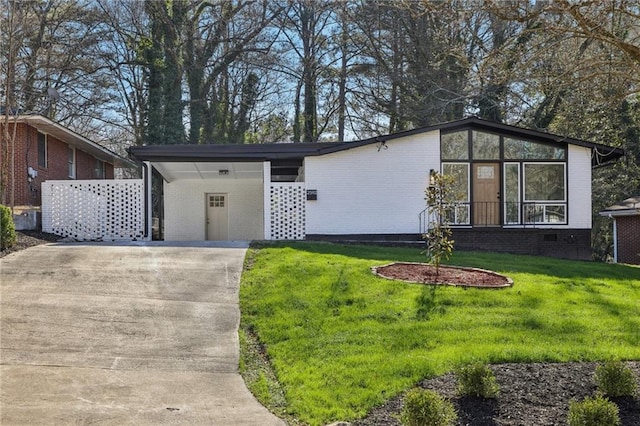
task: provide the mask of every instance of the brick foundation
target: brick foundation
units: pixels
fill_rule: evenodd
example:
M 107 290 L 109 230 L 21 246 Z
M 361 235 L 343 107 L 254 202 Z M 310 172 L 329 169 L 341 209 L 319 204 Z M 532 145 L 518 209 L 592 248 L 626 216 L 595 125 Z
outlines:
M 453 229 L 454 250 L 476 250 L 545 256 L 569 259 L 592 260 L 592 253 L 590 244 L 591 236 L 591 230 L 587 229 L 513 229 L 491 228 L 475 228 L 471 229 Z M 305 239 L 315 241 L 354 242 L 371 243 L 393 245 L 400 245 L 404 243 L 417 244 L 423 240 L 416 234 L 352 234 L 350 235 L 307 235 Z

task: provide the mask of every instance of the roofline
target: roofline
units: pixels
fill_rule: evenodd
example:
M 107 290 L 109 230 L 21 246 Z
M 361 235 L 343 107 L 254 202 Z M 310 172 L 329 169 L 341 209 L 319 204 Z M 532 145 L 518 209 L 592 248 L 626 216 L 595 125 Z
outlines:
M 25 123 L 39 130 L 44 130 L 44 133 L 48 133 L 42 126 L 51 126 L 80 142 L 80 145 L 72 144 L 77 148 L 82 148 L 83 144 L 90 149 L 92 155 L 102 156 L 101 160 L 106 160 L 111 162 L 116 166 L 120 167 L 124 166 L 131 167 L 137 165 L 129 159 L 121 156 L 107 148 L 97 143 L 57 122 L 39 114 L 22 114 L 17 116 L 9 116 L 10 122 Z M 62 142 L 67 143 L 64 139 Z
M 636 208 L 637 209 L 632 209 L 610 210 L 606 210 L 599 212 L 599 215 L 605 217 L 611 217 L 616 218 L 614 217 L 635 216 L 639 216 L 640 214 L 640 209 Z
M 561 143 L 585 147 L 595 151 L 592 164 L 596 165 L 617 159 L 624 155 L 623 149 L 549 133 L 488 121 L 477 117 L 469 117 L 463 119 L 370 138 L 351 142 L 311 143 L 300 144 L 296 143 L 245 145 L 159 145 L 135 147 L 129 148 L 129 157 L 137 161 L 196 162 L 208 161 L 203 146 L 229 147 L 228 153 L 222 152 L 212 152 L 209 161 L 266 161 L 276 159 L 288 159 L 323 155 L 373 144 L 382 143 L 418 134 L 434 131 L 452 131 L 460 129 L 475 128 L 493 132 L 527 138 L 549 143 Z M 242 147 L 254 147 L 263 147 L 261 152 L 251 152 L 251 148 L 238 148 Z M 185 150 L 184 146 L 201 147 L 195 149 Z M 225 151 L 219 147 L 215 149 Z
M 535 130 L 524 128 L 506 124 L 485 120 L 475 116 L 465 118 L 430 126 L 423 127 L 378 137 L 385 140 L 389 140 L 435 130 L 445 131 L 463 129 L 469 127 L 477 127 L 482 129 L 521 137 L 523 135 L 536 140 L 549 142 L 564 143 L 581 146 L 594 149 L 597 148 L 611 151 L 606 155 L 617 154 L 616 158 L 624 155 L 624 149 L 573 138 L 566 136 Z

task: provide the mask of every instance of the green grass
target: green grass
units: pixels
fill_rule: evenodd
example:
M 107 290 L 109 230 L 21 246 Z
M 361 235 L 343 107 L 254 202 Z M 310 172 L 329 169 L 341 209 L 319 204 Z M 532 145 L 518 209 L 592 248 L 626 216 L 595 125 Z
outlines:
M 424 286 L 382 279 L 372 275 L 370 267 L 394 261 L 423 261 L 419 249 L 349 246 L 321 243 L 291 243 L 263 247 L 249 251 L 240 291 L 243 329 L 251 329 L 264 345 L 284 395 L 287 414 L 313 426 L 362 417 L 373 407 L 409 388 L 421 379 L 444 373 L 470 360 L 490 363 L 513 362 L 558 362 L 640 358 L 640 269 L 627 266 L 490 253 L 456 252 L 449 263 L 493 270 L 511 277 L 515 283 L 512 288 L 499 290 L 438 287 L 435 293 L 436 309 L 427 317 L 418 314 Z M 270 386 L 261 377 L 257 388 L 262 394 Z

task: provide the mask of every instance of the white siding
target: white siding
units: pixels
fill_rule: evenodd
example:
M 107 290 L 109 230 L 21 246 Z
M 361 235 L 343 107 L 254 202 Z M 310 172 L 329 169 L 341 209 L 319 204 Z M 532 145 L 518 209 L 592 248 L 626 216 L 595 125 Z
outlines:
M 164 236 L 166 241 L 201 241 L 206 239 L 206 220 L 205 193 L 228 193 L 229 240 L 241 240 L 262 239 L 264 235 L 263 224 L 263 183 L 261 179 L 210 179 L 204 180 L 186 179 L 164 184 L 164 211 L 165 215 L 164 230 Z
M 375 144 L 317 157 L 306 157 L 305 162 L 305 188 L 317 190 L 318 201 L 307 201 L 307 234 L 386 234 L 419 233 L 418 215 L 426 207 L 424 196 L 430 169 L 440 170 L 439 131 L 435 131 L 388 141 L 386 149 Z
M 569 218 L 567 227 L 577 229 L 590 229 L 592 226 L 592 197 L 591 154 L 591 149 L 574 145 L 569 145 L 568 154 L 568 202 Z

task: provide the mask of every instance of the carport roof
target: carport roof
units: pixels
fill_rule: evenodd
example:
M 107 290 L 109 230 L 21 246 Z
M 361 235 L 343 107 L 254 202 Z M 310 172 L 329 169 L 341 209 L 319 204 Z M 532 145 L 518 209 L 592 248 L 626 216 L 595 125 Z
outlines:
M 463 119 L 386 135 L 382 135 L 362 140 L 351 142 L 311 143 L 241 144 L 157 145 L 131 147 L 128 152 L 131 158 L 139 161 L 162 162 L 217 162 L 221 161 L 244 162 L 255 162 L 277 160 L 299 159 L 309 156 L 318 156 L 371 144 L 377 144 L 404 137 L 432 131 L 448 132 L 470 128 L 497 133 L 514 137 L 525 138 L 553 144 L 569 144 L 590 148 L 592 152 L 592 165 L 596 166 L 620 158 L 625 154 L 623 149 L 539 131 L 521 128 L 514 126 L 487 121 L 476 117 L 471 117 Z

